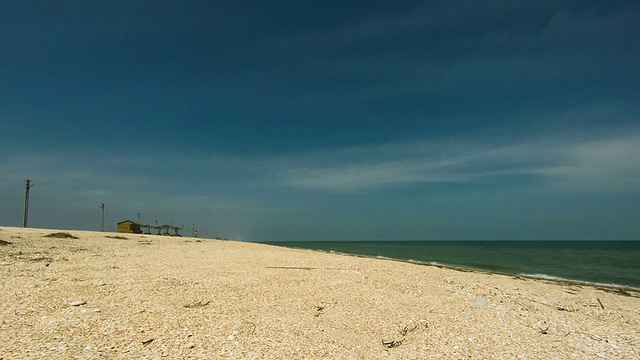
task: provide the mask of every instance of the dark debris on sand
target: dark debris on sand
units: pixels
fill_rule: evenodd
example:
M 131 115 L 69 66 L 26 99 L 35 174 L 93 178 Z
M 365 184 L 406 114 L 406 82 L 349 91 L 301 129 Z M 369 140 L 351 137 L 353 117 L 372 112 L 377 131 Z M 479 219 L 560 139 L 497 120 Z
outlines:
M 58 233 L 53 233 L 46 235 L 45 236 L 45 237 L 56 238 L 76 239 L 80 239 L 79 238 L 67 232 L 56 232 Z

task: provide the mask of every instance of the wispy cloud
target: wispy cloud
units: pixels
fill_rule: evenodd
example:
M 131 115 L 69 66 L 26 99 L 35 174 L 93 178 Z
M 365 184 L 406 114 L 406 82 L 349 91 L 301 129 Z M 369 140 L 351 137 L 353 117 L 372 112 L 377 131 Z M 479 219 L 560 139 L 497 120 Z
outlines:
M 640 131 L 628 127 L 626 132 L 597 135 L 573 132 L 508 140 L 497 136 L 448 138 L 320 150 L 269 157 L 194 156 L 180 155 L 111 156 L 107 158 L 55 155 L 6 158 L 0 163 L 0 186 L 6 187 L 28 178 L 37 182 L 39 187 L 68 192 L 70 197 L 89 198 L 117 198 L 124 202 L 151 197 L 161 198 L 167 194 L 192 199 L 193 204 L 204 204 L 214 199 L 228 203 L 262 194 L 269 189 L 286 192 L 288 188 L 302 190 L 356 193 L 427 183 L 454 184 L 511 182 L 515 187 L 535 186 L 539 189 L 556 189 L 578 191 L 608 191 L 639 192 L 640 185 Z M 524 183 L 523 179 L 536 180 Z
M 640 191 L 640 138 L 640 134 L 628 134 L 595 139 L 586 138 L 574 139 L 559 136 L 545 139 L 531 139 L 513 143 L 495 143 L 490 140 L 476 141 L 453 139 L 443 142 L 422 142 L 338 150 L 331 152 L 306 156 L 280 173 L 282 183 L 299 188 L 330 191 L 354 192 L 420 183 L 448 183 L 491 182 L 497 178 L 509 180 L 511 176 L 516 183 L 526 176 L 540 180 L 536 183 L 549 189 L 592 191 Z
M 590 191 L 618 191 L 625 192 L 630 191 L 635 192 L 640 191 L 640 136 L 636 134 L 612 138 L 581 142 L 565 146 L 558 146 L 554 152 L 554 158 L 550 159 L 549 164 L 539 170 L 539 174 L 547 177 L 552 180 L 554 184 L 565 189 L 570 189 Z

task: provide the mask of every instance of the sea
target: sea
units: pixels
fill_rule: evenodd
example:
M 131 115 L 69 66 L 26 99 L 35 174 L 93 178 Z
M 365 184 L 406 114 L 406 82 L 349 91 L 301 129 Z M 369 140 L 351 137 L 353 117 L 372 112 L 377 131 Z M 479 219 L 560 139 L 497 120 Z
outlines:
M 268 242 L 273 245 L 395 260 L 428 265 L 498 273 L 556 281 L 580 283 L 617 288 L 640 290 L 640 241 L 314 241 L 290 241 L 286 242 Z

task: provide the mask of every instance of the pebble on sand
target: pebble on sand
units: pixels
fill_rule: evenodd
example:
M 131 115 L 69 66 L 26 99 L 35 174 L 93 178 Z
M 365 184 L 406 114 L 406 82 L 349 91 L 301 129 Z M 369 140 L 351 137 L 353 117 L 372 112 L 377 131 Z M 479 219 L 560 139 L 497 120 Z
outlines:
M 475 308 L 486 308 L 489 304 L 489 303 L 486 299 L 479 297 L 480 298 L 475 298 L 472 302 L 472 306 Z

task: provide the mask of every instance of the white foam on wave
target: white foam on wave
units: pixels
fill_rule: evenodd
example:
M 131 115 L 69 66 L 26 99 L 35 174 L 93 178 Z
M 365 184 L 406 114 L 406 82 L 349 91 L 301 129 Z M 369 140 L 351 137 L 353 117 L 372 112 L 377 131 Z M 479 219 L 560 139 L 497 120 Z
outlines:
M 575 281 L 573 280 L 556 276 L 549 275 L 540 273 L 531 274 L 525 273 L 520 273 L 517 275 L 524 277 L 530 278 L 547 280 L 558 281 Z
M 622 285 L 610 283 L 600 283 L 581 280 L 571 279 L 546 274 L 538 273 L 533 274 L 523 273 L 519 273 L 518 276 L 534 279 L 545 280 L 578 284 L 593 286 L 603 287 L 617 289 L 631 289 L 636 290 L 637 288 L 629 286 Z

